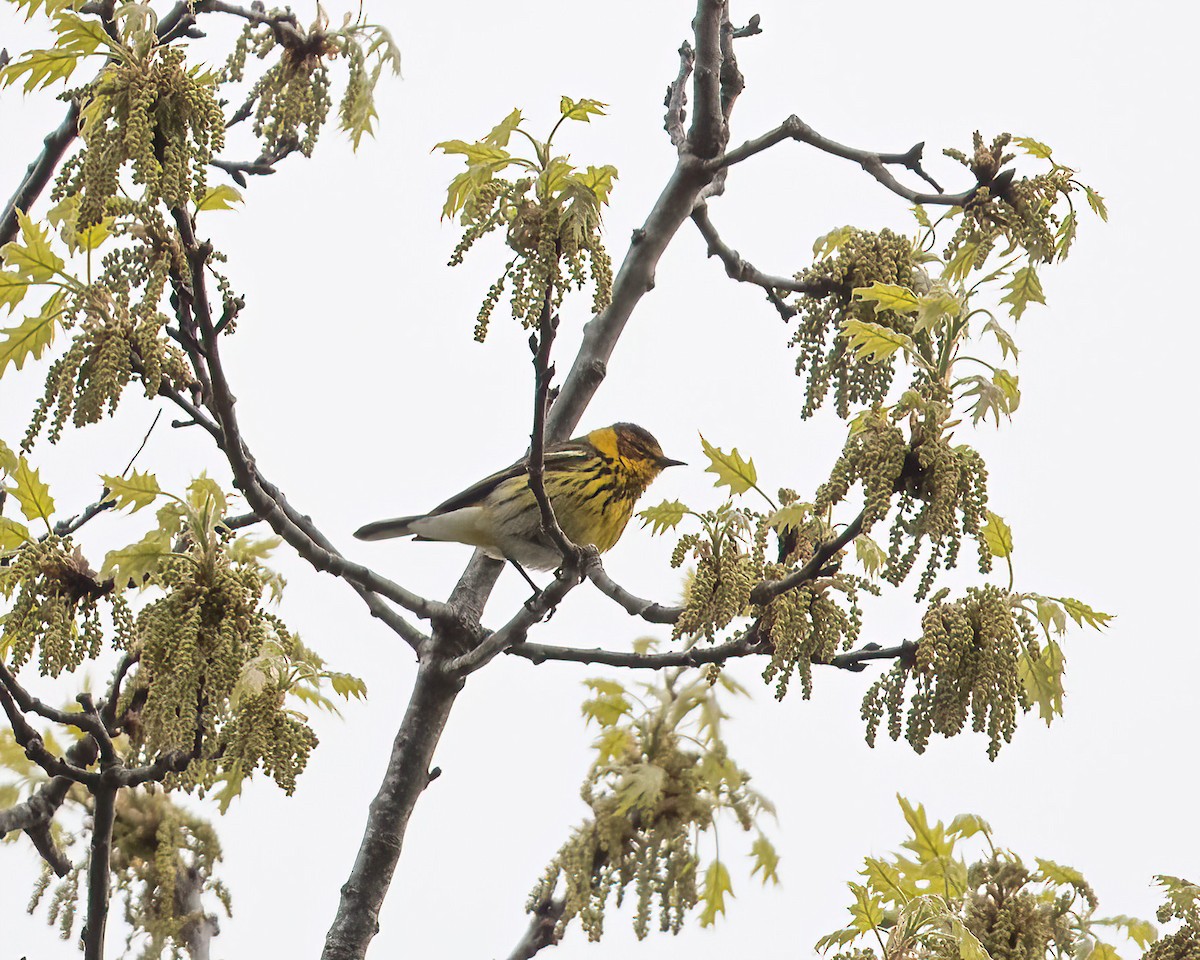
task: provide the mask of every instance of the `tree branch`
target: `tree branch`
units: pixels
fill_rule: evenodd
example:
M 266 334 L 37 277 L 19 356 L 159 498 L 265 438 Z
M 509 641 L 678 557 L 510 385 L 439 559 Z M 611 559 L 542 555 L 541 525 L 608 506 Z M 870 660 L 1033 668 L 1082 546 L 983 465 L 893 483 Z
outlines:
M 727 168 L 789 139 L 809 144 L 826 153 L 856 162 L 888 189 L 913 203 L 958 206 L 965 205 L 984 184 L 980 183 L 959 194 L 945 194 L 939 184 L 925 172 L 921 164 L 924 146 L 922 141 L 903 153 L 879 153 L 850 147 L 824 137 L 793 114 L 778 127 L 723 154 L 708 161 L 708 166 L 717 169 Z M 899 182 L 888 169 L 889 166 L 902 166 L 916 174 L 932 186 L 938 192 L 932 194 L 918 192 Z
M 52 178 L 66 151 L 77 135 L 80 106 L 73 101 L 59 126 L 44 138 L 43 148 L 38 156 L 28 167 L 24 178 L 0 214 L 0 247 L 16 238 L 19 230 L 17 211 L 27 212 Z
M 693 83 L 693 91 L 696 109 L 688 136 L 688 147 L 695 156 L 705 159 L 716 157 L 722 150 L 729 137 L 722 100 L 722 23 L 726 18 L 725 0 L 699 0 L 697 12 L 692 22 L 695 39 L 695 65 Z
M 212 417 L 213 432 L 231 468 L 236 483 L 252 510 L 316 569 L 346 580 L 363 598 L 373 615 L 382 620 L 417 651 L 428 641 L 426 635 L 383 602 L 384 598 L 405 607 L 422 618 L 435 619 L 449 615 L 446 606 L 419 596 L 364 566 L 347 561 L 309 518 L 293 508 L 281 491 L 262 476 L 242 437 L 235 410 L 236 400 L 230 389 L 221 359 L 219 339 L 207 292 L 206 272 L 210 246 L 197 240 L 190 215 L 183 209 L 172 211 L 183 242 L 189 266 L 191 311 L 205 350 L 204 360 L 193 358 L 193 363 L 206 367 L 212 394 L 205 400 Z M 191 405 L 174 391 L 169 391 L 172 399 L 186 409 Z M 201 424 L 206 418 L 197 409 L 192 416 Z M 181 325 L 187 321 L 181 314 Z
M 555 934 L 556 927 L 565 909 L 565 900 L 547 899 L 540 902 L 531 912 L 531 920 L 528 928 L 509 956 L 508 960 L 529 960 L 544 948 L 557 944 L 559 937 Z
M 743 258 L 723 241 L 709 217 L 707 203 L 698 203 L 690 216 L 707 243 L 707 256 L 716 256 L 722 261 L 728 276 L 737 281 L 754 284 L 763 288 L 769 300 L 786 322 L 798 312 L 798 308 L 784 301 L 777 291 L 796 292 L 819 297 L 827 295 L 833 288 L 824 284 L 803 282 L 796 279 L 764 274 Z
M 112 832 L 115 816 L 115 803 L 118 784 L 105 784 L 93 789 L 94 805 L 92 818 L 93 822 L 87 873 L 88 889 L 86 923 L 82 932 L 84 960 L 103 960 L 105 935 L 109 904 L 110 880 L 110 863 Z
M 519 609 L 517 613 L 502 627 L 489 635 L 466 654 L 452 659 L 445 667 L 451 676 L 465 676 L 483 667 L 501 652 L 505 652 L 515 645 L 523 644 L 532 626 L 544 619 L 582 579 L 579 562 L 574 558 L 566 558 L 552 583 Z
M 406 828 L 417 799 L 436 775 L 430 767 L 432 756 L 463 681 L 447 676 L 441 665 L 425 659 L 420 666 L 408 707 L 395 739 L 384 780 L 371 806 L 362 843 L 349 876 L 342 888 L 337 914 L 326 938 L 321 960 L 361 960 L 379 927 L 379 913 L 399 857 Z
M 801 584 L 817 577 L 828 561 L 852 541 L 861 533 L 865 512 L 859 513 L 843 530 L 837 537 L 818 546 L 809 561 L 800 569 L 781 579 L 764 581 L 751 590 L 749 600 L 752 605 L 767 605 L 771 600 Z
M 742 637 L 709 647 L 693 647 L 686 650 L 647 654 L 595 648 L 579 648 L 529 643 L 513 646 L 505 650 L 507 654 L 526 659 L 536 665 L 549 661 L 595 664 L 634 669 L 656 670 L 680 667 L 699 667 L 708 664 L 723 664 L 728 661 L 754 655 L 766 655 L 771 651 L 760 642 L 754 642 L 757 636 L 756 627 L 751 627 Z M 813 661 L 818 665 L 824 665 L 854 672 L 862 671 L 868 661 L 909 657 L 915 651 L 916 643 L 905 641 L 898 645 L 886 648 L 872 642 L 859 649 L 836 655 L 829 662 Z
M 554 284 L 548 283 L 544 294 L 537 335 L 531 335 L 530 343 L 535 371 L 534 410 L 530 449 L 526 459 L 527 482 L 540 512 L 542 535 L 557 549 L 565 560 L 578 565 L 581 550 L 562 530 L 544 486 L 546 418 L 551 401 L 550 387 L 554 372 L 550 357 L 558 322 L 553 312 Z M 561 255 L 561 243 L 555 243 L 556 262 Z
M 676 147 L 678 152 L 682 152 L 686 146 L 687 138 L 684 126 L 686 119 L 687 89 L 686 82 L 691 74 L 695 59 L 695 52 L 689 41 L 685 40 L 679 48 L 680 66 L 676 79 L 668 85 L 664 103 L 666 110 L 664 125 L 672 144 Z
M 684 610 L 679 606 L 667 606 L 638 597 L 614 582 L 607 574 L 597 553 L 584 566 L 584 575 L 603 593 L 618 604 L 630 614 L 652 623 L 664 624 L 675 623 Z

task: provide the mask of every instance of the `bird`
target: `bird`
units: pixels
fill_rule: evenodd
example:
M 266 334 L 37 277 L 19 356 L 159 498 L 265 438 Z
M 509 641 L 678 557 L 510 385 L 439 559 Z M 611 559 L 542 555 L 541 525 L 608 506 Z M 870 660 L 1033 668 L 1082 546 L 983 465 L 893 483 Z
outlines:
M 635 503 L 651 483 L 666 467 L 687 465 L 664 455 L 658 441 L 645 428 L 621 421 L 565 442 L 545 446 L 543 484 L 561 529 L 574 544 L 604 552 L 615 546 L 631 517 Z M 547 571 L 562 565 L 562 552 L 542 534 L 540 512 L 528 482 L 527 463 L 524 458 L 474 484 L 424 514 L 380 520 L 362 526 L 353 535 L 360 540 L 373 541 L 409 536 L 417 539 L 456 542 L 478 547 L 491 558 L 509 561 L 536 590 L 524 567 Z

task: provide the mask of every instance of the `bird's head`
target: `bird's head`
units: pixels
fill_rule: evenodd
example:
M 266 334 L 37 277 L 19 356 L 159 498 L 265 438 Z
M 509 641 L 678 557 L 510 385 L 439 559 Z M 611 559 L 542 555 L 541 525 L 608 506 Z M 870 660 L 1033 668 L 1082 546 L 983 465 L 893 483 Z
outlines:
M 647 484 L 664 469 L 671 466 L 684 465 L 684 462 L 666 457 L 655 437 L 642 427 L 631 423 L 622 422 L 595 430 L 588 434 L 586 439 L 600 454 L 610 460 L 622 462 L 625 467 L 639 476 Z

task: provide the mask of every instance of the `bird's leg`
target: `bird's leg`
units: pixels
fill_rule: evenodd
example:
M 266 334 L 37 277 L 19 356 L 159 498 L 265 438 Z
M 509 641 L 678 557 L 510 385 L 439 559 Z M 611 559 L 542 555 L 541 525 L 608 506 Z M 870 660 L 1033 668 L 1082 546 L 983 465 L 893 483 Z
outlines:
M 526 603 L 526 607 L 531 607 L 542 595 L 542 588 L 537 585 L 521 565 L 515 560 L 507 557 L 509 565 L 510 563 L 529 585 L 533 589 L 534 593 Z

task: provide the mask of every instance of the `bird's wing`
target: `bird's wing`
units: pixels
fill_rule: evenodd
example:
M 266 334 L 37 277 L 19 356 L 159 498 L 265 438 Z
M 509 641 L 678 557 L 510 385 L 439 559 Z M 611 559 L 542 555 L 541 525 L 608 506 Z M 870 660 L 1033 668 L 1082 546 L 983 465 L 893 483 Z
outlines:
M 427 516 L 435 516 L 477 504 L 503 482 L 526 473 L 526 462 L 523 458 L 514 464 L 479 481 L 434 508 Z M 547 467 L 561 465 L 588 457 L 592 453 L 584 444 L 574 441 L 569 441 L 546 450 L 543 461 Z

